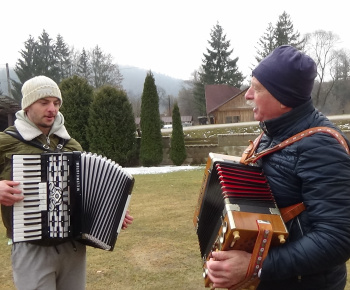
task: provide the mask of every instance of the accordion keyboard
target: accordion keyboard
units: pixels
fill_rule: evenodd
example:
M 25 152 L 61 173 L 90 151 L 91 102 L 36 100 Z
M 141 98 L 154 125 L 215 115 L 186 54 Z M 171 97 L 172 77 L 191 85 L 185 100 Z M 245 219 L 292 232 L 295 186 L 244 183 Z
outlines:
M 45 159 L 40 155 L 13 155 L 13 180 L 21 182 L 17 188 L 21 189 L 24 199 L 20 202 L 14 204 L 13 217 L 13 240 L 16 242 L 41 239 L 46 237 L 55 238 L 64 238 L 70 236 L 70 203 L 68 187 L 68 181 L 69 169 L 67 156 L 59 155 L 52 155 Z
M 46 183 L 41 182 L 41 159 L 40 155 L 15 155 L 13 162 L 13 180 L 21 182 L 16 188 L 22 190 L 23 200 L 14 204 L 13 209 L 13 239 L 17 241 L 24 241 L 36 239 L 40 239 L 42 236 L 42 211 L 46 210 L 47 204 Z

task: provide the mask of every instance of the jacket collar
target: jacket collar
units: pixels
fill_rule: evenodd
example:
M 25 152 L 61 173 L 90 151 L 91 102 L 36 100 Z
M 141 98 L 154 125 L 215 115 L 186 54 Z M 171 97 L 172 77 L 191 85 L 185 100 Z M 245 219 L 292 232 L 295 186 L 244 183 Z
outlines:
M 43 134 L 41 130 L 33 123 L 30 121 L 23 110 L 21 110 L 16 113 L 15 127 L 20 134 L 26 141 L 30 141 Z M 58 112 L 53 125 L 49 133 L 48 137 L 53 134 L 54 134 L 61 138 L 69 140 L 71 138 L 66 129 L 64 125 L 64 118 L 62 114 Z
M 295 124 L 306 118 L 311 112 L 315 110 L 311 99 L 305 103 L 280 116 L 276 118 L 264 121 L 259 123 L 259 125 L 266 135 L 271 136 L 275 136 L 285 131 L 290 128 L 294 128 Z

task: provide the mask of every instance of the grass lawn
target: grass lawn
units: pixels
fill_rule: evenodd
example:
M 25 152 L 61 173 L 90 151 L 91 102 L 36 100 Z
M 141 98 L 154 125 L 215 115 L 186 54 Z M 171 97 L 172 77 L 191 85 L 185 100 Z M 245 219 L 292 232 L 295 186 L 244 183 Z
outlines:
M 121 289 L 125 290 L 150 289 L 166 289 L 189 290 L 204 289 L 202 275 L 200 256 L 197 239 L 192 222 L 194 212 L 203 175 L 203 169 L 161 174 L 135 175 L 135 186 L 130 206 L 130 210 L 135 219 L 133 225 L 126 230 L 121 232 L 113 252 L 105 252 L 101 250 L 88 247 L 87 290 Z M 7 244 L 3 226 L 0 226 L 0 258 L 2 262 L 2 267 L 0 275 L 0 289 L 14 289 L 12 278 L 10 260 L 10 248 Z M 350 290 L 350 281 L 345 289 Z

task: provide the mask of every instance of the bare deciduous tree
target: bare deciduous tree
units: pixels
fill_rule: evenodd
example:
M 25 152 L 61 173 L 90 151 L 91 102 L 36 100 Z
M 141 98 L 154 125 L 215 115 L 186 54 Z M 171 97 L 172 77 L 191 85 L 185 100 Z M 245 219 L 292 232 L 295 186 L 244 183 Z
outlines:
M 328 97 L 333 86 L 332 83 L 327 89 L 322 97 L 323 100 L 321 100 L 321 95 L 322 85 L 326 80 L 326 78 L 330 78 L 334 82 L 334 65 L 336 54 L 334 53 L 336 45 L 339 41 L 339 36 L 330 31 L 318 30 L 312 33 L 306 34 L 306 44 L 305 48 L 307 53 L 314 59 L 317 65 L 317 80 L 319 84 L 315 95 L 314 96 L 315 106 L 317 107 L 324 106 Z

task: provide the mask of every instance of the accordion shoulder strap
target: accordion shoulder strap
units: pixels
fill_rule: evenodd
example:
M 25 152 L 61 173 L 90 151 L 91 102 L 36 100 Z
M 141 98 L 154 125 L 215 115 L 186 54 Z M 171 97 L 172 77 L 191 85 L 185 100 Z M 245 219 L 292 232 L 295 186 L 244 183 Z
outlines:
M 250 151 L 245 155 L 249 155 L 249 157 L 244 157 L 244 152 L 240 162 L 244 164 L 254 163 L 258 160 L 264 156 L 274 152 L 282 149 L 300 140 L 305 137 L 310 136 L 318 132 L 327 133 L 331 135 L 338 140 L 338 141 L 344 148 L 349 155 L 350 153 L 348 145 L 346 141 L 339 132 L 331 128 L 327 127 L 315 127 L 303 131 L 287 139 L 273 147 L 267 149 L 255 154 L 255 151 L 263 134 L 262 132 L 259 137 L 256 138 L 254 142 L 250 141 L 251 143 L 245 151 Z
M 286 223 L 298 215 L 303 211 L 306 209 L 306 208 L 303 202 L 286 207 L 282 208 L 279 209 L 283 220 Z
M 264 133 L 265 132 L 261 132 L 261 134 L 253 141 L 249 140 L 249 144 L 250 143 L 246 149 L 244 151 L 241 157 L 240 163 L 247 164 L 251 162 L 249 161 L 254 154 L 257 148 Z
M 320 132 L 328 133 L 338 140 L 338 141 L 344 148 L 347 153 L 350 154 L 348 145 L 346 141 L 339 132 L 331 128 L 327 127 L 315 127 L 303 131 L 289 138 L 273 147 L 267 149 L 255 154 L 256 149 L 264 133 L 263 132 L 253 141 L 255 142 L 250 141 L 250 144 L 244 152 L 240 161 L 240 162 L 244 164 L 255 163 L 259 159 L 266 155 L 282 149 L 302 139 L 303 138 L 314 134 Z M 282 217 L 285 223 L 292 219 L 298 215 L 305 210 L 305 206 L 303 202 L 296 204 L 283 208 L 279 209 Z
M 47 148 L 45 144 L 43 144 L 36 140 L 35 139 L 33 140 L 28 141 L 23 138 L 19 133 L 17 130 L 6 130 L 3 132 L 21 141 L 22 142 L 35 147 L 42 149 L 46 151 L 52 151 Z M 65 145 L 68 141 L 68 140 L 61 138 L 60 138 L 59 142 L 55 151 L 56 152 L 60 152 L 61 150 Z

